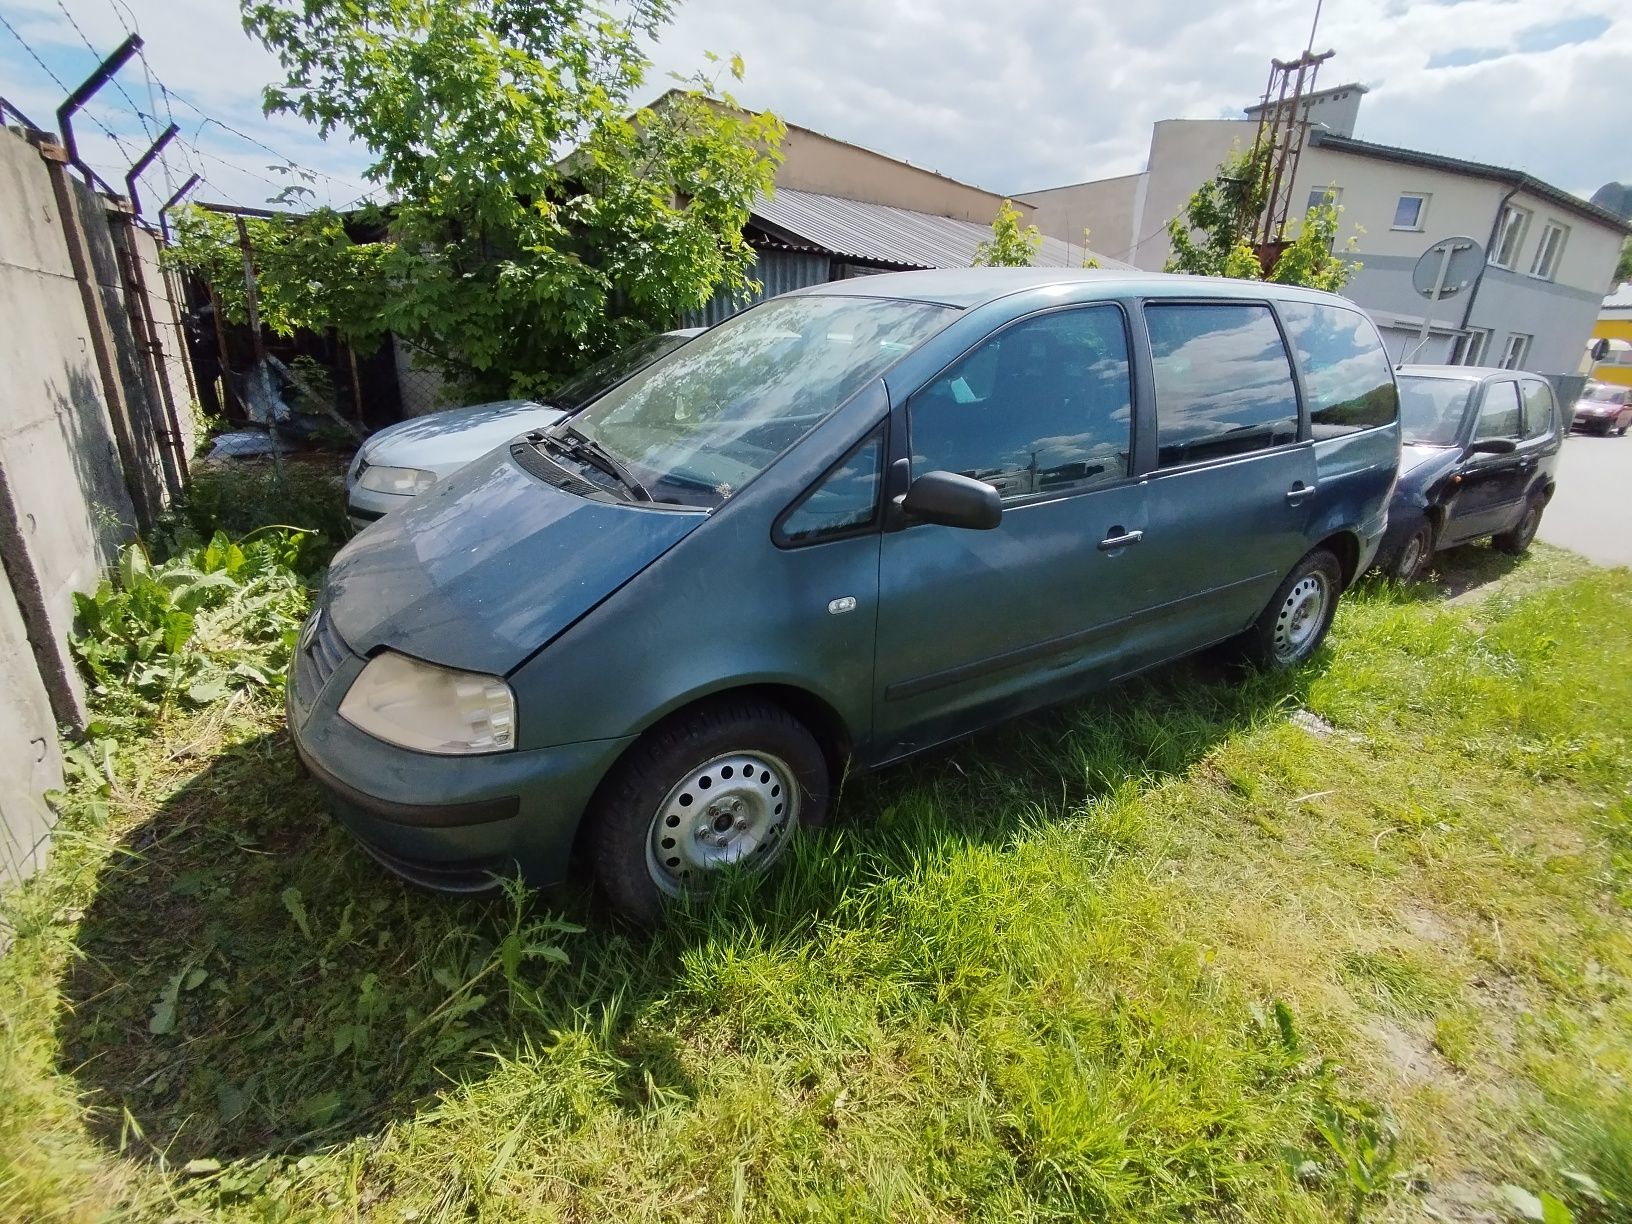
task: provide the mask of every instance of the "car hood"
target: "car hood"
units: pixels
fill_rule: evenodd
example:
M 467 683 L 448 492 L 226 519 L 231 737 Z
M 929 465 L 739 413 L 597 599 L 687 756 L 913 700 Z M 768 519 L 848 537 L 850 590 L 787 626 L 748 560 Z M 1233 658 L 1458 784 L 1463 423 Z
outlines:
M 591 500 L 555 488 L 524 472 L 504 448 L 469 466 L 409 506 L 372 524 L 340 551 L 331 567 L 323 595 L 331 622 L 352 649 L 365 656 L 384 646 L 448 666 L 495 674 L 507 673 L 674 545 L 708 517 L 702 513 L 648 509 Z
M 1414 497 L 1458 464 L 1462 452 L 1460 448 L 1408 443 L 1402 446 L 1399 478 L 1396 488 L 1396 496 Z
M 362 458 L 370 465 L 414 468 L 434 472 L 440 479 L 518 435 L 550 425 L 565 415 L 558 409 L 529 400 L 507 400 L 435 412 L 403 421 L 374 434 L 363 447 Z

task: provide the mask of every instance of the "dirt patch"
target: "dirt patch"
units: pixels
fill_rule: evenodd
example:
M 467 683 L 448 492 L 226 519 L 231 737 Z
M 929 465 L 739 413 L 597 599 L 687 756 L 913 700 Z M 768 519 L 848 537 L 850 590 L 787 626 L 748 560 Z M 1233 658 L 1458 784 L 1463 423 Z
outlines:
M 1458 1224 L 1502 1224 L 1504 1217 L 1493 1210 L 1491 1205 L 1496 1202 L 1496 1191 L 1492 1183 L 1474 1174 L 1460 1173 L 1432 1185 L 1423 1202 L 1424 1211 L 1428 1218 L 1454 1222 Z
M 1435 1052 L 1429 1039 L 1414 1033 L 1391 1020 L 1375 1019 L 1362 1027 L 1380 1046 L 1390 1067 L 1407 1083 L 1421 1083 L 1455 1075 L 1449 1065 Z
M 1453 937 L 1453 932 L 1440 915 L 1430 909 L 1420 906 L 1408 906 L 1399 915 L 1401 923 L 1410 933 L 1418 939 L 1428 943 L 1441 944 L 1449 942 Z

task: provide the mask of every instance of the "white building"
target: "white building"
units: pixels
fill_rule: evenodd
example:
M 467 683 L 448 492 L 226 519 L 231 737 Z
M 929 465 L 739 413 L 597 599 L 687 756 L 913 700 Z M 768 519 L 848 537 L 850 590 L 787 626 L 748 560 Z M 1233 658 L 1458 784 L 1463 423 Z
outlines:
M 1363 265 L 1343 291 L 1373 316 L 1396 360 L 1415 347 L 1427 302 L 1412 289 L 1411 269 L 1426 248 L 1441 237 L 1475 237 L 1488 250 L 1488 263 L 1473 287 L 1433 311 L 1429 340 L 1414 361 L 1500 365 L 1554 375 L 1573 375 L 1612 277 L 1627 225 L 1613 213 L 1520 171 L 1359 140 L 1352 135 L 1365 86 L 1350 84 L 1318 92 L 1309 98 L 1308 137 L 1293 187 L 1294 214 L 1330 192 L 1342 209 L 1339 246 L 1360 227 L 1352 257 Z M 1080 242 L 1087 227 L 1094 247 L 1144 270 L 1160 270 L 1172 253 L 1166 225 L 1233 149 L 1250 147 L 1258 129 L 1257 107 L 1240 120 L 1171 120 L 1155 123 L 1146 168 L 1142 173 L 1018 194 L 1036 208 L 1030 220 L 1052 237 Z

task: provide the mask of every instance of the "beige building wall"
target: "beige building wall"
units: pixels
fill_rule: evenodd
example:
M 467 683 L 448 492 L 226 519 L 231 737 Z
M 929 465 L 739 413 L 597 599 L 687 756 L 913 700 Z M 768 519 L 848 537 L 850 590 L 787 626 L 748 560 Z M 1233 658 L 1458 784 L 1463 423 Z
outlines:
M 989 226 L 1007 198 L 861 147 L 789 123 L 782 146 L 784 159 L 776 175 L 776 185 L 794 190 L 832 195 L 859 201 L 905 208 Z M 1032 206 L 1016 199 L 1014 205 L 1030 223 L 1034 219 Z
M 1132 262 L 1128 254 L 1137 239 L 1141 192 L 1146 176 L 1141 173 L 1023 194 L 1023 201 L 1036 207 L 1030 219 L 1046 235 L 1069 243 L 1082 244 L 1084 229 L 1091 230 L 1088 246 L 1116 259 Z

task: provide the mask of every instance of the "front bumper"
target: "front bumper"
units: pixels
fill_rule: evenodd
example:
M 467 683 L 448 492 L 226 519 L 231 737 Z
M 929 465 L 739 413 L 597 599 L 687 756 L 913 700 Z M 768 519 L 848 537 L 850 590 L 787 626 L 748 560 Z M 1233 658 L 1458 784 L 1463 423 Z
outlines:
M 353 526 L 359 530 L 392 511 L 412 504 L 416 499 L 410 495 L 382 493 L 363 488 L 353 479 L 348 479 L 346 490 L 347 511 Z
M 1609 412 L 1601 412 L 1582 409 L 1577 409 L 1572 418 L 1572 427 L 1581 428 L 1613 428 L 1621 415 L 1621 410 L 1617 408 Z
M 325 791 L 333 813 L 381 864 L 412 882 L 444 892 L 483 892 L 518 867 L 529 884 L 544 885 L 566 878 L 580 818 L 601 779 L 634 736 L 475 756 L 446 756 L 410 751 L 371 737 L 338 716 L 339 702 L 365 663 L 328 630 L 321 634 L 303 632 L 285 694 L 288 724 L 299 758 Z

